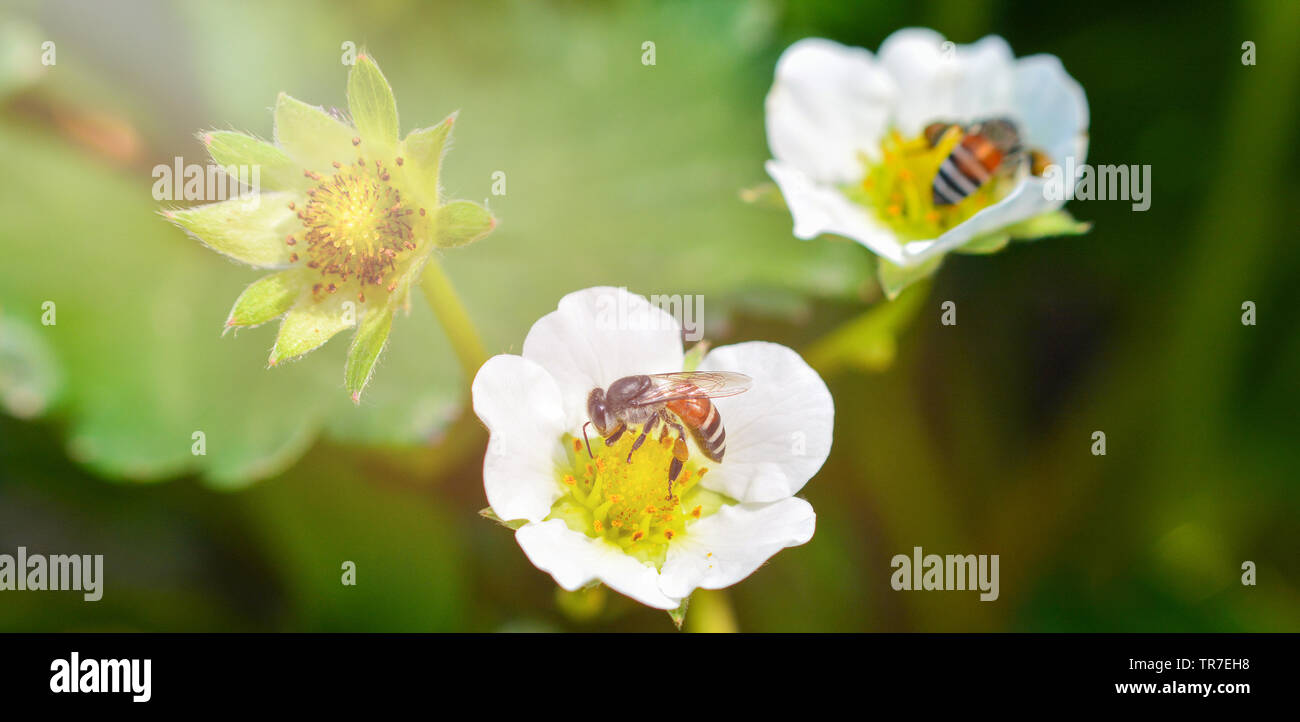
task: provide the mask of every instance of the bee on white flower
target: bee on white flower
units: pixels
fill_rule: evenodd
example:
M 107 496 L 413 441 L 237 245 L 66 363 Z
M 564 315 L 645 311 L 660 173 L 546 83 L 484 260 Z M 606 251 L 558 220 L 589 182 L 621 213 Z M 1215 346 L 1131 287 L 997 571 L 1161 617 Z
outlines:
M 529 560 L 569 592 L 598 582 L 653 608 L 676 610 L 695 589 L 720 589 L 743 580 L 782 548 L 807 543 L 815 531 L 815 514 L 809 502 L 795 496 L 826 461 L 832 442 L 834 406 L 823 380 L 793 350 L 775 343 L 749 342 L 712 349 L 694 369 L 686 369 L 680 324 L 644 298 L 621 289 L 598 287 L 572 293 L 532 326 L 520 355 L 497 355 L 483 365 L 472 384 L 474 410 L 491 433 L 489 448 L 506 450 L 484 455 L 484 486 L 493 515 L 510 525 Z M 679 435 L 642 436 L 637 429 L 584 442 L 583 427 L 590 422 L 590 394 L 626 377 L 674 373 L 692 370 L 723 378 L 750 377 L 744 393 L 710 399 L 727 424 L 726 456 L 720 461 L 706 449 L 682 459 Z M 610 308 L 631 309 L 638 323 L 611 324 L 606 321 Z M 669 492 L 669 470 L 679 470 Z
M 794 219 L 794 235 L 805 240 L 824 234 L 844 236 L 864 245 L 880 259 L 880 284 L 891 298 L 911 283 L 934 272 L 947 252 L 989 253 L 1002 249 L 1010 240 L 1086 232 L 1088 225 L 1076 222 L 1062 209 L 1065 199 L 1044 191 L 1048 181 L 1040 176 L 1045 162 L 1081 169 L 1087 152 L 1089 111 L 1085 93 L 1054 55 L 1037 55 L 1016 59 L 1004 39 L 990 35 L 971 45 L 954 45 L 930 29 L 903 29 L 886 38 L 877 54 L 822 39 L 804 39 L 789 47 L 780 58 L 766 103 L 767 136 L 773 157 L 765 167 L 778 186 Z M 988 154 L 976 159 L 965 151 L 981 146 L 971 136 L 995 124 L 1014 135 L 1016 148 L 998 148 L 996 164 Z

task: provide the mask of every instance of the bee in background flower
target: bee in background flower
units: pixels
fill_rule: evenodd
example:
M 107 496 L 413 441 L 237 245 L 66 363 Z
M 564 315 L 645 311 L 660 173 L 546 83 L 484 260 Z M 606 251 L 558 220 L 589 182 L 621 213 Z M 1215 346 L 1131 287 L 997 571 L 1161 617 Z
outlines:
M 1015 123 L 1003 117 L 979 121 L 966 127 L 954 123 L 942 122 L 932 123 L 925 128 L 924 135 L 931 148 L 935 147 L 952 130 L 962 134 L 961 139 L 941 164 L 932 184 L 932 199 L 936 207 L 955 205 L 974 193 L 996 175 L 1003 173 L 1013 173 L 1020 165 L 1028 163 L 1030 172 L 1040 177 L 1050 162 L 1049 158 L 1040 151 L 1027 149 L 1022 146 L 1018 129 Z

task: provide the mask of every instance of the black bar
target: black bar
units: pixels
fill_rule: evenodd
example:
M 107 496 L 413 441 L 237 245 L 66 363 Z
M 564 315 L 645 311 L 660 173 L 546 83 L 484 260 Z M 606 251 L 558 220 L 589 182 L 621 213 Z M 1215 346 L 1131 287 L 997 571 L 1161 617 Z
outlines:
M 700 694 L 714 705 L 769 696 L 814 700 L 817 708 L 834 699 L 852 699 L 865 715 L 884 699 L 907 701 L 912 710 L 974 710 L 995 703 L 1050 701 L 1062 705 L 1102 703 L 1114 707 L 1231 705 L 1239 709 L 1295 698 L 1297 635 L 1287 634 L 1032 634 L 737 635 L 729 637 L 696 635 L 636 636 L 623 635 L 21 634 L 0 636 L 0 700 L 32 702 L 49 711 L 70 706 L 184 709 L 251 709 L 268 697 L 310 708 L 371 699 L 427 704 L 432 697 L 464 699 L 485 710 L 503 710 L 540 698 L 557 713 L 578 711 L 603 699 L 646 711 Z M 69 660 L 74 651 L 84 660 L 150 659 L 149 701 L 136 703 L 131 693 L 51 692 L 54 660 Z M 1209 696 L 1178 686 L 1212 684 Z M 1116 689 L 1128 684 L 1155 684 L 1151 690 Z

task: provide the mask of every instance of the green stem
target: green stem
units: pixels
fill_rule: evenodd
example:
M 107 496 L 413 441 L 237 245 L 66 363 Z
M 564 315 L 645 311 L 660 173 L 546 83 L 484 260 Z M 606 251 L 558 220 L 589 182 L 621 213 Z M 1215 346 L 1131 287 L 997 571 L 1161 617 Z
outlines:
M 421 284 L 427 301 L 439 320 L 451 342 L 468 382 L 472 380 L 479 368 L 487 358 L 487 352 L 479 334 L 447 275 L 436 257 L 431 257 L 428 261 L 422 276 Z

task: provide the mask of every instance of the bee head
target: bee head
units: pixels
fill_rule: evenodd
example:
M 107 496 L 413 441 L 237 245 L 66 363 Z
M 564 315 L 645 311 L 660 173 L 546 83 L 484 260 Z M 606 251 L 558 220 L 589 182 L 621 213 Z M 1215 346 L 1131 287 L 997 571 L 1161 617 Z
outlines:
M 986 137 L 1000 150 L 1004 153 L 1009 153 L 1019 149 L 1021 143 L 1018 128 L 1014 122 L 1006 118 L 996 118 L 983 121 L 976 126 L 978 132 Z
M 587 404 L 589 419 L 601 436 L 607 436 L 610 430 L 611 422 L 605 397 L 605 391 L 598 387 L 592 390 L 588 397 Z

